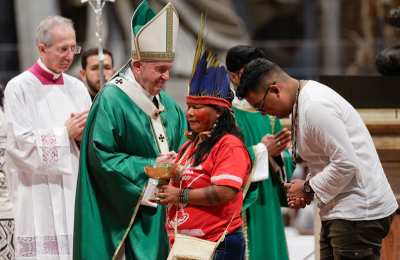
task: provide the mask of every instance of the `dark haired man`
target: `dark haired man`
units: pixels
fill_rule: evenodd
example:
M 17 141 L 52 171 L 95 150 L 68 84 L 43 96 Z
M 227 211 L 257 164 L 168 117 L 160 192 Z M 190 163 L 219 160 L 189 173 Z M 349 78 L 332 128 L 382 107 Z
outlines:
M 90 95 L 93 100 L 96 95 L 102 86 L 100 86 L 100 76 L 99 63 L 98 52 L 99 54 L 98 48 L 92 48 L 83 52 L 81 58 L 81 65 L 80 76 L 81 80 L 85 82 L 87 86 Z M 103 49 L 104 57 L 104 73 L 105 81 L 109 81 L 114 73 L 113 62 L 113 56 L 111 52 L 107 49 Z
M 306 181 L 298 180 L 293 181 L 288 187 L 288 194 L 289 206 L 296 207 L 302 207 L 314 197 L 319 207 L 322 224 L 321 237 L 320 241 L 321 259 L 379 259 L 382 239 L 387 235 L 390 226 L 391 216 L 398 207 L 395 197 L 387 180 L 371 137 L 359 114 L 347 101 L 327 86 L 312 80 L 299 80 L 290 76 L 277 65 L 266 59 L 256 59 L 247 65 L 243 73 L 237 95 L 247 101 L 262 112 L 281 117 L 292 115 L 293 153 L 297 161 L 302 161 L 309 167 L 310 173 Z
M 269 157 L 273 158 L 282 154 L 285 162 L 283 169 L 277 170 L 285 173 L 290 176 L 292 172 L 292 162 L 290 154 L 285 149 L 290 142 L 290 133 L 286 128 L 278 135 L 274 135 L 282 130 L 279 118 L 263 115 L 249 104 L 246 100 L 241 100 L 235 99 L 232 103 L 232 110 L 234 111 L 236 121 L 243 134 L 246 145 L 251 155 L 253 163 L 252 183 L 245 199 L 243 210 L 244 214 L 247 218 L 246 226 L 247 224 L 246 233 L 248 242 L 247 247 L 250 259 L 258 259 L 283 260 L 288 259 L 288 254 L 281 211 L 281 203 L 286 204 L 286 199 L 282 196 L 285 192 L 278 178 L 273 178 L 280 174 L 269 163 Z M 240 82 L 240 78 L 247 63 L 257 58 L 265 57 L 264 53 L 261 49 L 249 46 L 240 45 L 229 49 L 226 58 L 226 65 L 229 72 L 230 79 L 234 87 L 237 88 Z M 268 246 L 265 246 L 265 241 L 268 241 Z M 278 162 L 282 162 L 280 157 Z

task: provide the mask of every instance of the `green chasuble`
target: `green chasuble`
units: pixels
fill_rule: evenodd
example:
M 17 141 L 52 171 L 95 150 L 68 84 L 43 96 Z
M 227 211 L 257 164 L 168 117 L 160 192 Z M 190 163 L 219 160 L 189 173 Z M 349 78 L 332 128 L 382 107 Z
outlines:
M 81 145 L 80 167 L 76 198 L 74 241 L 74 260 L 108 260 L 112 259 L 117 249 L 124 243 L 126 259 L 161 260 L 166 259 L 169 249 L 167 235 L 165 229 L 165 208 L 160 205 L 156 208 L 141 205 L 133 222 L 134 211 L 148 179 L 144 172 L 144 166 L 153 164 L 159 152 L 149 116 L 116 85 L 108 82 L 96 98 L 90 111 Z M 166 109 L 160 115 L 170 150 L 177 151 L 184 140 L 184 131 L 186 124 L 184 114 L 172 98 L 163 91 L 159 94 L 160 102 Z
M 249 259 L 256 260 L 264 259 L 269 260 L 288 260 L 288 254 L 281 211 L 281 204 L 279 195 L 282 191 L 279 185 L 272 177 L 271 166 L 268 179 L 261 181 L 252 183 L 247 194 L 244 202 L 245 218 L 247 226 L 247 235 Z M 254 161 L 254 154 L 252 150 L 252 146 L 258 144 L 264 135 L 268 134 L 277 133 L 282 129 L 279 120 L 274 120 L 271 122 L 270 117 L 264 116 L 259 112 L 245 108 L 240 107 L 234 104 L 233 108 L 235 115 L 236 121 L 244 136 L 245 142 L 252 158 Z M 285 169 L 288 178 L 292 175 L 293 167 L 290 154 L 286 149 L 283 154 Z

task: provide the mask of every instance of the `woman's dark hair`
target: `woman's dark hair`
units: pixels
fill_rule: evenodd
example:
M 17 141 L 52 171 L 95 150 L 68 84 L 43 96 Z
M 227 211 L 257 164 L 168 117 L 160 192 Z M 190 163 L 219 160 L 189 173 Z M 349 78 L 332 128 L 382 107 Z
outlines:
M 243 68 L 243 67 L 251 61 L 257 58 L 265 58 L 266 56 L 264 52 L 259 48 L 249 46 L 245 45 L 240 45 L 238 46 L 232 47 L 232 48 L 228 50 L 226 58 L 226 66 L 228 71 L 232 72 L 236 72 Z
M 264 58 L 259 58 L 252 61 L 246 65 L 243 73 L 241 77 L 240 84 L 237 89 L 236 94 L 239 98 L 244 98 L 249 91 L 257 89 L 259 84 L 261 80 L 264 76 L 273 72 L 277 72 L 281 70 L 277 65 L 270 61 Z
M 234 117 L 229 109 L 219 107 L 215 106 L 210 106 L 218 111 L 222 111 L 221 115 L 218 119 L 215 126 L 211 132 L 211 136 L 199 144 L 194 155 L 194 161 L 193 166 L 196 166 L 206 159 L 213 146 L 226 134 L 231 134 L 239 138 L 243 143 L 243 137 L 238 128 L 235 121 Z M 190 131 L 190 126 L 189 129 Z

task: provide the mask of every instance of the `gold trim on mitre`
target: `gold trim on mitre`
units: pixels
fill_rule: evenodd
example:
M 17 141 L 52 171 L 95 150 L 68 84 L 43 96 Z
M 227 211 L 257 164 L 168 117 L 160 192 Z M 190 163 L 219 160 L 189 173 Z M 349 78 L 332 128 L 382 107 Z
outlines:
M 168 8 L 167 11 L 167 22 L 166 39 L 166 49 L 167 53 L 173 53 L 173 11 L 173 6 L 171 6 L 172 8 Z
M 166 61 L 170 61 L 174 60 L 175 56 L 175 53 L 173 52 L 141 52 L 137 53 L 135 50 L 132 52 L 132 56 L 133 60 L 139 60 L 148 61 L 155 60 Z
M 169 2 L 162 10 L 145 25 L 139 30 L 136 37 L 133 34 L 132 47 L 132 56 L 133 60 L 138 60 L 149 61 L 153 60 L 166 61 L 173 61 L 175 57 L 175 46 L 178 28 L 179 28 L 179 18 L 176 10 L 174 6 Z M 154 36 L 145 40 L 143 34 L 150 28 L 156 28 L 160 23 L 160 16 L 161 18 L 165 15 L 165 27 L 159 29 L 158 35 L 165 33 L 165 46 L 156 46 L 161 50 L 157 51 L 146 50 L 151 44 L 154 49 L 154 44 L 162 43 L 155 41 Z M 176 27 L 174 32 L 174 15 L 176 16 L 175 20 Z

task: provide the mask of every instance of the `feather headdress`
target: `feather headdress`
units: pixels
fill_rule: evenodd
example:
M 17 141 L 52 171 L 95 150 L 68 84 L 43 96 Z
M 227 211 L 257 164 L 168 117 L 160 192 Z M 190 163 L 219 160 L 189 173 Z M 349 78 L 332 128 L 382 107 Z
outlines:
M 189 94 L 187 97 L 187 103 L 190 104 L 216 105 L 221 107 L 230 108 L 234 95 L 230 87 L 228 73 L 226 69 L 218 60 L 213 53 L 206 48 L 204 37 L 205 18 L 202 14 L 200 29 L 198 35 L 197 43 L 193 66 L 192 71 L 192 75 L 189 87 Z

